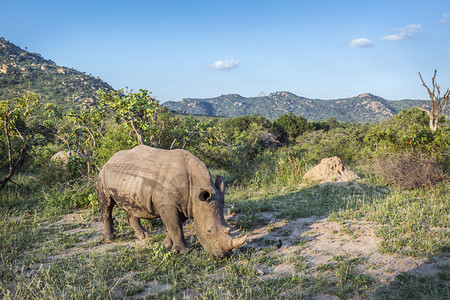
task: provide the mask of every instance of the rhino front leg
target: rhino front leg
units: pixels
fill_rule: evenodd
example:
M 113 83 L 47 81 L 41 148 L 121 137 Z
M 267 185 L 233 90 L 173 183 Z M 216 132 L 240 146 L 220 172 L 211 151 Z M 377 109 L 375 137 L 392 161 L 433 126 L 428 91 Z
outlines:
M 136 238 L 141 240 L 149 236 L 147 232 L 142 226 L 140 222 L 140 219 L 131 215 L 130 213 L 127 213 L 127 220 L 129 224 L 133 229 L 135 233 L 135 236 Z
M 167 248 L 171 247 L 171 250 L 176 253 L 183 253 L 187 251 L 187 245 L 184 236 L 181 219 L 177 208 L 170 206 L 164 206 L 159 209 L 160 214 L 161 218 L 167 229 L 168 233 L 166 238 L 163 243 L 163 246 Z

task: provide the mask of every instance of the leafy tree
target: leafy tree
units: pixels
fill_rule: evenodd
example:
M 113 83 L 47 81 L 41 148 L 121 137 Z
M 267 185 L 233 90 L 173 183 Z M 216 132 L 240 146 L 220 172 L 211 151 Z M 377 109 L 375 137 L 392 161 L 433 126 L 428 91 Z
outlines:
M 341 127 L 341 125 L 337 120 L 335 117 L 332 117 L 328 118 L 325 122 L 325 123 L 328 127 L 330 130 Z
M 296 116 L 292 113 L 280 116 L 273 124 L 273 129 L 280 140 L 285 143 L 291 143 L 295 142 L 296 138 L 304 133 L 309 129 L 307 119 L 301 116 Z
M 6 176 L 0 181 L 0 189 L 4 187 L 11 179 L 24 160 L 26 152 L 29 147 L 29 144 L 32 134 L 26 132 L 26 128 L 20 128 L 19 124 L 20 124 L 21 117 L 31 115 L 37 106 L 39 106 L 39 101 L 36 95 L 32 94 L 19 98 L 15 98 L 11 100 L 4 100 L 0 101 L 0 119 L 3 129 L 2 134 L 5 139 L 7 156 L 8 172 Z
M 189 144 L 194 146 L 204 143 L 202 142 L 211 143 L 219 139 L 217 134 L 218 132 L 215 122 L 211 120 L 206 122 L 201 122 L 200 120 L 196 119 L 191 116 L 188 116 L 183 123 L 178 126 L 175 130 L 177 136 L 173 140 L 173 141 L 169 149 L 173 149 L 177 147 L 183 149 Z
M 74 113 L 72 112 L 67 114 L 67 117 L 72 119 L 76 125 L 76 129 L 74 132 L 77 136 L 76 142 L 77 146 L 77 153 L 87 158 L 87 173 L 89 177 L 91 166 L 91 158 L 96 151 L 100 139 L 103 138 L 103 134 L 105 114 L 103 110 L 94 107 L 92 108 L 84 108 L 78 113 Z
M 263 130 L 269 130 L 272 126 L 271 121 L 262 116 L 256 114 L 252 116 L 245 115 L 244 116 L 233 118 L 226 120 L 223 124 L 223 128 L 225 133 L 230 136 L 235 134 L 237 132 L 245 131 L 249 129 L 254 123 Z
M 413 125 L 418 125 L 426 127 L 429 123 L 429 118 L 426 113 L 426 112 L 416 107 L 414 107 L 408 110 L 404 109 L 398 114 L 394 117 L 387 121 L 387 123 L 397 127 L 400 129 L 405 129 Z
M 68 151 L 69 155 L 73 155 L 73 151 L 72 147 L 73 143 L 74 123 L 69 119 L 65 118 L 65 114 L 60 106 L 56 105 L 52 103 L 47 103 L 44 108 L 44 112 L 46 119 L 42 121 L 43 126 L 50 130 L 54 136 L 61 140 L 66 146 Z
M 99 142 L 96 149 L 95 155 L 93 159 L 97 166 L 101 166 L 108 161 L 108 160 L 112 155 L 121 150 L 128 149 L 135 147 L 137 144 L 136 138 L 134 136 L 131 131 L 127 130 L 126 124 L 108 124 L 108 130 L 106 130 Z
M 433 132 L 428 125 L 428 119 L 426 113 L 416 108 L 412 108 L 409 110 L 403 110 L 396 116 L 385 122 L 376 125 L 370 128 L 363 142 L 373 151 L 380 153 L 386 153 L 412 151 L 418 151 L 429 155 L 441 157 L 448 156 L 448 151 L 450 136 L 450 129 L 446 128 L 438 128 Z
M 128 91 L 120 90 L 107 93 L 101 90 L 97 93 L 100 97 L 100 104 L 104 107 L 112 111 L 115 116 L 118 123 L 124 123 L 132 129 L 136 136 L 139 145 L 147 144 L 151 144 L 153 143 L 158 130 L 157 126 L 158 122 L 159 103 L 155 98 L 151 97 L 151 93 L 145 89 L 141 89 L 136 93 L 131 90 Z M 146 141 L 145 137 L 149 137 Z

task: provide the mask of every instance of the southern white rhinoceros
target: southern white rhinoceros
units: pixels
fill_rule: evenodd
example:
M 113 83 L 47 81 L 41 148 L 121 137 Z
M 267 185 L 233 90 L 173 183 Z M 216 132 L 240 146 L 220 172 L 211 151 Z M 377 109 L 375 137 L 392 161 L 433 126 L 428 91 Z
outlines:
M 205 164 L 189 152 L 184 150 L 163 150 L 140 145 L 130 150 L 120 151 L 113 155 L 100 171 L 97 182 L 97 191 L 102 213 L 103 229 L 103 235 L 105 239 L 110 240 L 114 239 L 112 216 L 113 207 L 116 203 L 127 212 L 128 222 L 135 232 L 135 236 L 140 239 L 146 237 L 147 233 L 140 224 L 140 218 L 152 219 L 160 217 L 167 228 L 168 234 L 162 245 L 177 253 L 187 251 L 182 225 L 188 218 L 194 219 L 194 227 L 198 239 L 210 256 L 218 258 L 229 254 L 231 250 L 237 248 L 245 242 L 246 237 L 234 238 L 230 237 L 230 229 L 227 225 L 223 216 L 225 180 L 218 175 L 214 185 L 210 173 Z

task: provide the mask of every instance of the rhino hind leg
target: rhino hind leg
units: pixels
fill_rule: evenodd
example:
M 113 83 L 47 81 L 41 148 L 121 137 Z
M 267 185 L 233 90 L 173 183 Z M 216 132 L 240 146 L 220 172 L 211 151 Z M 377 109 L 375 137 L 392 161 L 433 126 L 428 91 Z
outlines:
M 172 252 L 179 253 L 183 253 L 187 252 L 187 244 L 185 240 L 183 231 L 182 224 L 179 212 L 177 208 L 170 206 L 165 206 L 160 209 L 160 213 L 162 220 L 168 231 L 167 236 L 162 245 L 167 248 L 171 247 Z
M 148 237 L 148 233 L 142 226 L 140 222 L 140 219 L 131 215 L 130 213 L 127 213 L 127 220 L 129 224 L 133 229 L 135 233 L 135 236 L 136 238 L 141 240 L 147 237 Z
M 98 189 L 98 198 L 100 203 L 103 227 L 103 238 L 106 240 L 112 240 L 116 237 L 114 235 L 112 215 L 113 208 L 116 203 L 115 202 L 110 196 L 105 194 L 103 190 L 104 189 Z

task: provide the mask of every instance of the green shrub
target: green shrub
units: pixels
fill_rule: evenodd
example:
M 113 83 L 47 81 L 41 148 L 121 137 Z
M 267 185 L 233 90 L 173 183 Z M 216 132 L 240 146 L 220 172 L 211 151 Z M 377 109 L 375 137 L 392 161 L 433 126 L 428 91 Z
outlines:
M 363 142 L 367 128 L 353 126 L 355 127 L 342 128 L 338 128 L 328 131 L 315 131 L 309 132 L 297 138 L 297 146 L 304 151 L 308 161 L 313 164 L 319 163 L 323 158 L 337 156 L 346 164 L 351 164 L 360 160 L 364 157 L 364 152 L 362 152 Z
M 130 149 L 137 145 L 137 142 L 134 136 L 131 135 L 128 130 L 124 130 L 123 126 L 118 125 L 113 127 L 108 131 L 106 132 L 93 156 L 93 161 L 99 170 L 103 164 L 107 162 L 112 155 L 121 150 Z
M 278 138 L 282 143 L 291 143 L 295 142 L 296 138 L 306 132 L 309 128 L 308 124 L 307 119 L 301 116 L 296 116 L 292 113 L 290 113 L 285 115 L 281 115 L 273 124 L 273 132 Z

